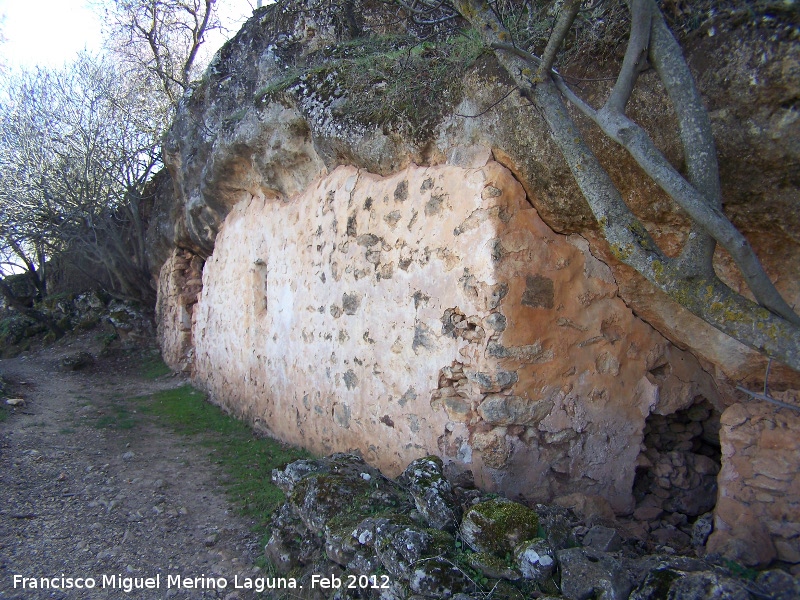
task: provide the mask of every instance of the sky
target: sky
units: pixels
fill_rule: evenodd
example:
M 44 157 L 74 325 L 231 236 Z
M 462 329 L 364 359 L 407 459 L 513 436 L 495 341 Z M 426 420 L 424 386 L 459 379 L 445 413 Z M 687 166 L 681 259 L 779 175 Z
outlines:
M 5 40 L 0 45 L 0 62 L 13 69 L 22 67 L 29 68 L 36 66 L 59 67 L 73 59 L 83 49 L 98 51 L 102 40 L 102 24 L 100 18 L 90 7 L 100 1 L 82 0 L 0 0 L 0 32 Z M 228 35 L 233 36 L 243 22 L 250 16 L 257 0 L 217 0 L 218 10 L 221 17 L 232 29 Z M 218 35 L 207 42 L 215 51 L 225 42 L 226 36 Z

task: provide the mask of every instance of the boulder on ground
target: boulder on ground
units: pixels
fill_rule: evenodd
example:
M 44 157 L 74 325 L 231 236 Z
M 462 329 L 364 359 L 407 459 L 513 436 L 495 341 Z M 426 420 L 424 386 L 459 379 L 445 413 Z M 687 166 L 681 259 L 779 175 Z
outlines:
M 411 462 L 398 480 L 406 486 L 413 498 L 417 509 L 430 527 L 452 532 L 456 531 L 461 514 L 452 486 L 443 474 L 443 464 L 440 458 L 433 456 L 428 456 Z
M 461 524 L 460 531 L 462 539 L 475 551 L 492 552 L 500 556 L 512 553 L 520 542 L 537 537 L 539 524 L 538 515 L 530 509 L 518 503 L 502 498 L 498 498 L 477 504 L 467 511 Z

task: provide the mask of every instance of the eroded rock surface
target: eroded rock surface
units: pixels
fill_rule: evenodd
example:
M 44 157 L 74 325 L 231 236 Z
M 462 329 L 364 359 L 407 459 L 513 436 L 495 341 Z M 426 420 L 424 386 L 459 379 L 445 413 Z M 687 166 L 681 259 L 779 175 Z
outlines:
M 776 410 L 764 403 L 735 404 L 724 412 L 721 418 L 722 427 L 720 437 L 722 443 L 723 465 L 719 478 L 720 496 L 716 509 L 715 530 L 708 542 L 709 551 L 723 553 L 749 566 L 765 566 L 775 558 L 794 564 L 800 563 L 800 505 L 787 499 L 796 498 L 800 492 L 800 480 L 797 467 L 800 456 L 800 440 L 796 434 L 800 425 L 800 413 L 787 409 Z

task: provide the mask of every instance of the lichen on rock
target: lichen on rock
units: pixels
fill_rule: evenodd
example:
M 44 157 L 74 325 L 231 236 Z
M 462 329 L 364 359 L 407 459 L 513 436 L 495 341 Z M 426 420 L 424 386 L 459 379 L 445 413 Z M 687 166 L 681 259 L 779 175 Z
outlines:
M 762 573 L 754 582 L 721 563 L 686 556 L 645 554 L 640 543 L 627 543 L 623 550 L 605 552 L 581 545 L 574 539 L 571 548 L 555 550 L 547 540 L 533 536 L 538 528 L 536 512 L 504 498 L 487 498 L 478 491 L 452 485 L 464 515 L 457 537 L 429 527 L 406 491 L 407 473 L 431 461 L 423 458 L 408 466 L 405 474 L 396 483 L 387 479 L 381 484 L 397 494 L 385 494 L 382 501 L 365 502 L 362 486 L 365 463 L 356 456 L 339 454 L 323 459 L 298 461 L 275 473 L 275 481 L 294 482 L 287 494 L 290 499 L 272 516 L 272 534 L 264 554 L 278 572 L 288 573 L 309 585 L 313 574 L 334 575 L 346 581 L 363 574 L 376 583 L 359 589 L 359 598 L 393 598 L 400 600 L 431 598 L 536 597 L 563 597 L 571 600 L 595 597 L 646 600 L 662 598 L 791 598 L 800 583 L 782 570 Z M 329 501 L 304 482 L 336 477 L 339 505 L 346 508 L 337 514 L 329 510 Z M 439 478 L 418 478 L 414 487 L 424 498 L 426 486 L 442 488 Z M 541 504 L 536 508 L 544 515 L 568 517 L 556 507 Z M 577 530 L 590 522 L 577 519 Z M 339 598 L 334 589 L 324 598 Z M 319 520 L 308 521 L 311 513 Z
M 400 481 L 406 485 L 413 498 L 418 511 L 429 526 L 435 529 L 439 529 L 453 533 L 456 529 L 460 518 L 460 508 L 457 504 L 451 485 L 443 473 L 443 465 L 440 457 L 430 456 L 411 462 L 401 476 Z

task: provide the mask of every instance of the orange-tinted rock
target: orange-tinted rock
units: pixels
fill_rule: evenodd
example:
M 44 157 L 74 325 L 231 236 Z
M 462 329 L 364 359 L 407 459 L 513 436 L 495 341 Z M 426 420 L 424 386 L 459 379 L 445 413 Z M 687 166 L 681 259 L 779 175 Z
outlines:
M 193 362 L 194 344 L 192 325 L 192 313 L 202 286 L 201 275 L 204 262 L 189 251 L 176 248 L 161 267 L 158 279 L 158 297 L 156 309 L 157 334 L 163 357 L 168 366 L 175 371 L 191 372 Z
M 751 567 L 768 565 L 777 555 L 774 544 L 768 531 L 759 518 L 752 513 L 748 507 L 741 503 L 722 497 L 716 508 L 715 513 L 714 531 L 708 540 L 706 547 L 708 553 L 719 553 L 726 557 Z

